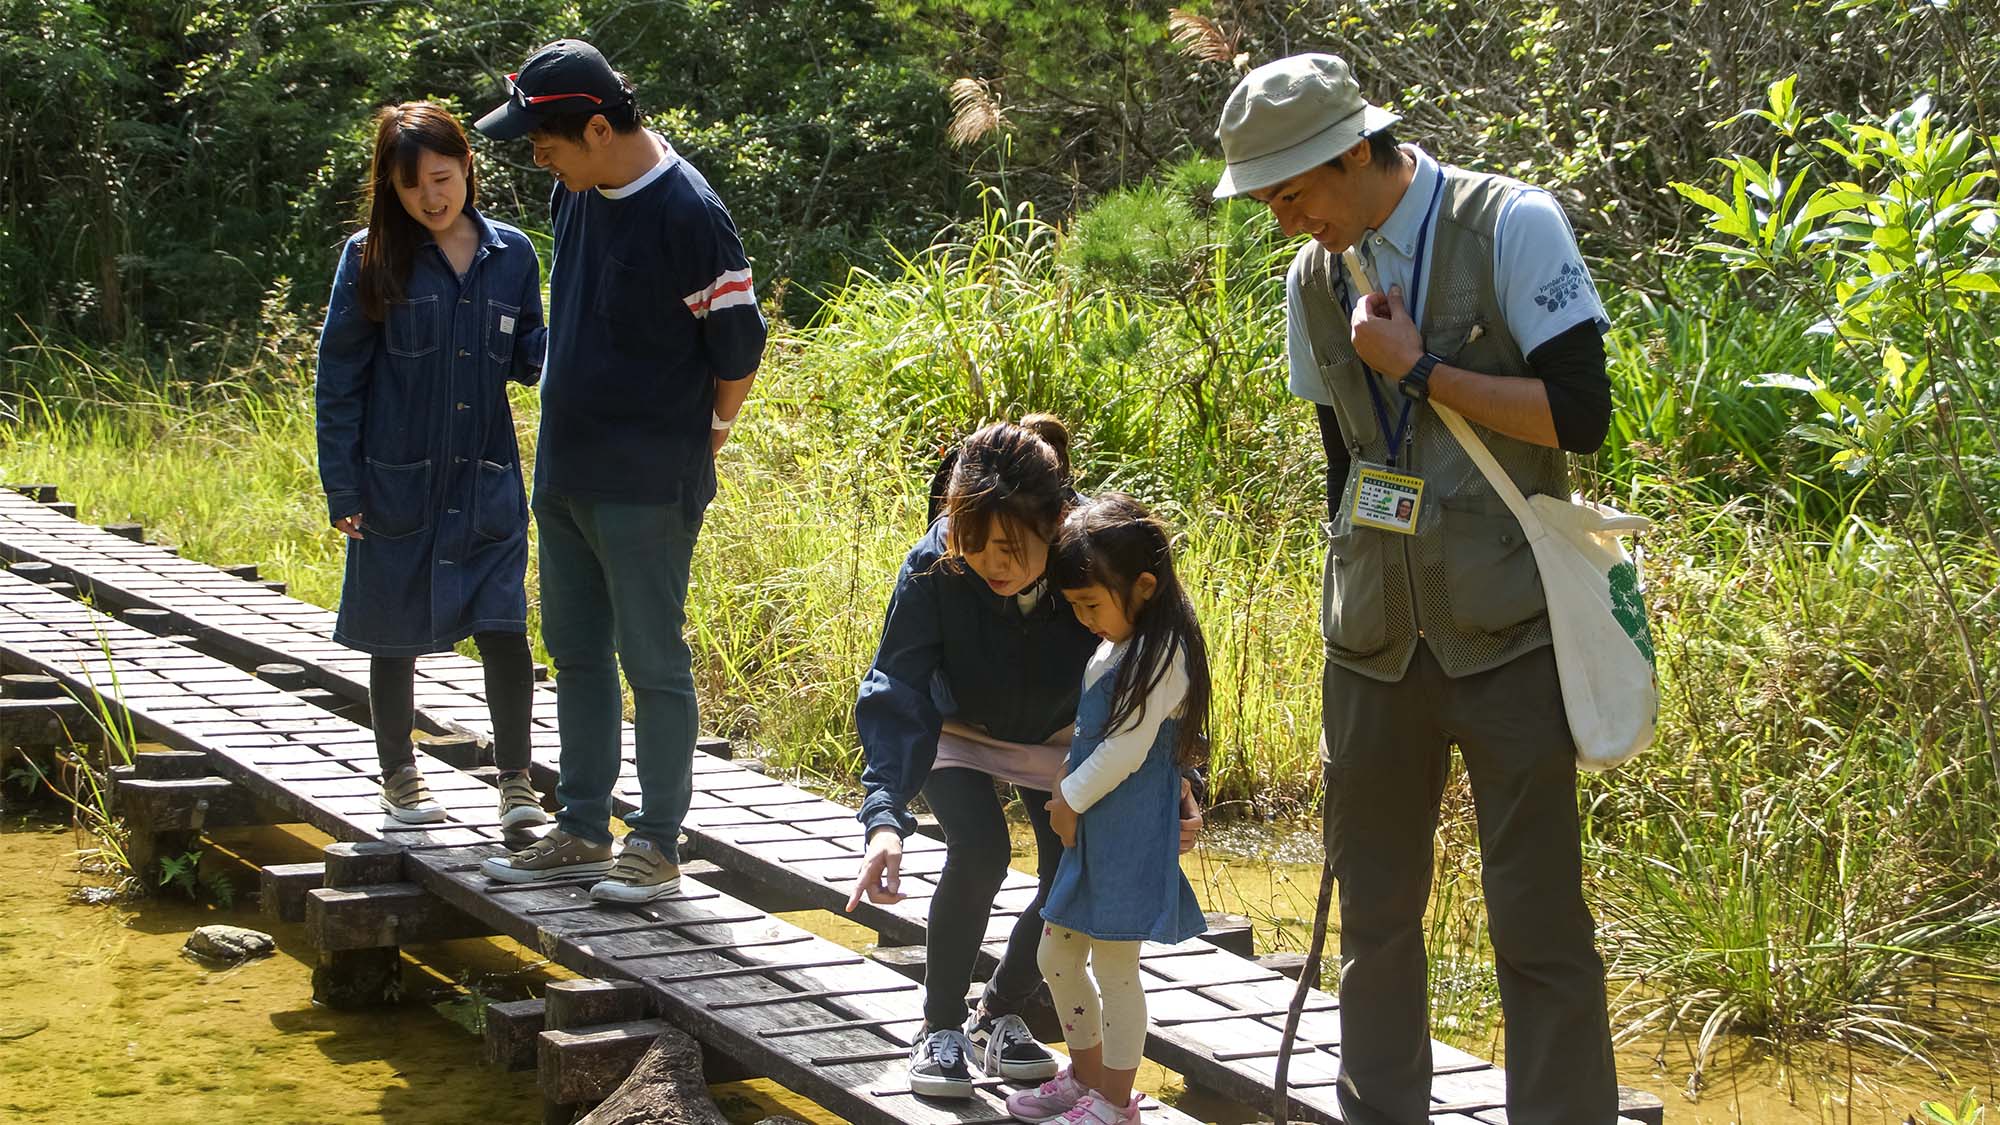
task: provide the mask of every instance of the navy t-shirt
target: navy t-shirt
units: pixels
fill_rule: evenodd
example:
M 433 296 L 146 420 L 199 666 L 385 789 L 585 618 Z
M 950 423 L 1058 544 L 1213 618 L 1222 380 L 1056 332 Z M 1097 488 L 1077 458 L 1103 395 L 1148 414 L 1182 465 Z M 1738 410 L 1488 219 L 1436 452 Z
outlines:
M 739 380 L 756 372 L 767 330 L 756 303 L 750 268 L 728 210 L 701 175 L 662 141 L 667 156 L 655 168 L 624 188 L 570 192 L 557 184 L 550 204 L 555 237 L 550 277 L 549 333 L 536 468 L 536 488 L 582 499 L 648 503 L 707 502 L 715 491 L 710 436 L 715 380 Z

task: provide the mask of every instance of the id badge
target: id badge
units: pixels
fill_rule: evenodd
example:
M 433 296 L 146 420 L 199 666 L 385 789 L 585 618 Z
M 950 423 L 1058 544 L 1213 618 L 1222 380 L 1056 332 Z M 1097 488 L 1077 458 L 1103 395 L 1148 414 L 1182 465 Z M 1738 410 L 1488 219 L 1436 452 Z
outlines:
M 1345 524 L 1405 534 L 1416 534 L 1422 510 L 1424 479 L 1378 464 L 1355 462 L 1352 470 Z

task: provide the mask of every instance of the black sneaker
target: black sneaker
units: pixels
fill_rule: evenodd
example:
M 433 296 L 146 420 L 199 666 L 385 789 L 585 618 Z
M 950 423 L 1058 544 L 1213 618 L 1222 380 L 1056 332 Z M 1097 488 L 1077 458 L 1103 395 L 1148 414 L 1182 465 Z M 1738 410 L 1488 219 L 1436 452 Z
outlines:
M 970 1098 L 973 1092 L 973 1080 L 968 1061 L 972 1047 L 963 1032 L 952 1027 L 928 1033 L 919 1039 L 910 1052 L 909 1085 L 912 1093 L 935 1097 Z
M 988 1015 L 982 1007 L 970 1016 L 964 1030 L 985 1075 L 1017 1081 L 1038 1082 L 1054 1077 L 1059 1066 L 1051 1053 L 1036 1040 L 1021 1017 L 1014 1014 Z

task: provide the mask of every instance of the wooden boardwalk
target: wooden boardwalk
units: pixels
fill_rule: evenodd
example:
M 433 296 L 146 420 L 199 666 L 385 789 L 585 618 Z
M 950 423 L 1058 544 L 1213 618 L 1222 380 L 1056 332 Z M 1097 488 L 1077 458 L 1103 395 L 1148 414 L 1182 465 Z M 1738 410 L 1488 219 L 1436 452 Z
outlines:
M 11 491 L 0 489 L 0 560 L 45 564 L 49 575 L 76 584 L 110 609 L 145 611 L 154 629 L 192 635 L 201 646 L 243 666 L 279 661 L 303 665 L 313 683 L 351 701 L 366 698 L 367 657 L 331 641 L 334 614 L 151 545 L 76 521 Z M 1269 1105 L 1283 1010 L 1294 986 L 1289 979 L 1198 940 L 1171 947 L 1148 944 L 1143 960 L 1153 1021 L 1146 1054 L 1206 1088 L 1255 1106 Z M 860 834 L 852 809 L 720 759 L 696 754 L 695 800 L 686 823 L 690 852 L 802 905 L 839 910 L 860 858 Z M 418 660 L 418 726 L 434 733 L 490 734 L 481 671 L 475 661 L 447 653 Z M 1313 991 L 1290 1069 L 1295 1116 L 1302 1120 L 1339 1121 L 1334 1094 L 1340 1030 L 1333 997 Z M 1444 1125 L 1504 1125 L 1504 1079 L 1488 1061 L 1436 1042 L 1432 1121 Z M 920 944 L 943 855 L 941 843 L 917 836 L 907 843 L 903 885 L 911 897 L 890 908 L 865 904 L 854 917 L 894 941 Z M 532 738 L 538 783 L 552 788 L 557 757 L 553 690 L 537 689 Z M 1033 894 L 1033 879 L 1015 871 L 1000 894 L 988 931 L 988 950 L 995 950 Z M 631 729 L 625 727 L 625 769 L 615 799 L 621 814 L 635 808 L 638 794 L 631 767 Z M 1657 1102 L 1640 1110 L 1657 1121 Z
M 477 872 L 478 859 L 501 851 L 491 787 L 437 759 L 419 755 L 435 795 L 452 819 L 436 826 L 402 826 L 379 811 L 372 734 L 229 665 L 115 620 L 18 576 L 0 573 L 0 656 L 8 665 L 53 675 L 79 696 L 99 695 L 131 717 L 143 738 L 207 754 L 210 766 L 251 795 L 343 841 L 386 841 L 401 847 L 403 877 L 495 932 L 506 934 L 581 974 L 638 981 L 659 1010 L 715 1049 L 856 1122 L 966 1123 L 1007 1121 L 997 1082 L 985 1083 L 974 1099 L 955 1103 L 908 1095 L 901 1060 L 921 1018 L 916 986 L 895 972 L 688 878 L 682 894 L 633 910 L 602 907 L 584 897 L 588 879 L 541 885 L 494 885 Z M 1148 1099 L 1147 1122 L 1178 1125 L 1192 1119 Z

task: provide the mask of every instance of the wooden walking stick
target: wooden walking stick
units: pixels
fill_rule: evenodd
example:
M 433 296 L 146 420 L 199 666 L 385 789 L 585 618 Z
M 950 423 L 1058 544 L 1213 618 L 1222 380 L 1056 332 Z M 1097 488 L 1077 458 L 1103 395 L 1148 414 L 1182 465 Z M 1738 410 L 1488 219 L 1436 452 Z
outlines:
M 1332 891 L 1333 876 L 1329 860 L 1324 855 L 1311 938 L 1307 956 L 1286 1016 L 1274 1076 L 1273 1117 L 1276 1125 L 1288 1125 L 1289 1097 L 1289 1064 L 1306 996 L 1319 977 Z M 1342 254 L 1342 262 L 1363 296 L 1374 293 L 1376 289 L 1356 251 L 1351 247 Z M 1324 761 L 1327 750 L 1322 733 L 1321 752 Z
M 1307 955 L 1287 1013 L 1276 1064 L 1273 1103 L 1273 1117 L 1276 1125 L 1288 1125 L 1288 1089 L 1289 1063 L 1305 999 L 1309 991 L 1318 982 L 1330 906 L 1333 880 L 1330 862 L 1323 857 L 1313 928 Z

